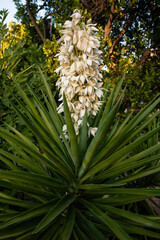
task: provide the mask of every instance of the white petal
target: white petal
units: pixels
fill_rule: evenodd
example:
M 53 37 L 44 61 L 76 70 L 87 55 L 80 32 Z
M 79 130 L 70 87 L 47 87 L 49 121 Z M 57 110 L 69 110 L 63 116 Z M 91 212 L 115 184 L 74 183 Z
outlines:
M 92 113 L 95 117 L 97 113 L 97 111 L 92 111 Z
M 87 50 L 88 53 L 90 53 L 92 49 L 91 47 L 88 47 Z
M 98 128 L 94 127 L 96 128 L 91 128 L 91 135 L 95 136 L 96 132 L 97 132 Z
M 65 36 L 64 41 L 70 41 L 71 40 L 71 36 L 67 35 L 69 36 Z
M 73 63 L 70 68 L 70 72 L 74 72 L 75 70 L 75 63 Z
M 62 42 L 64 40 L 64 36 L 63 36 L 56 42 L 58 43 Z
M 80 102 L 83 103 L 85 99 L 84 98 L 83 96 L 80 96 L 79 99 Z
M 92 92 L 92 86 L 88 86 L 88 93 L 91 94 Z
M 75 123 L 74 128 L 77 136 L 79 133 L 79 129 L 78 125 L 77 126 Z
M 84 90 L 85 95 L 87 95 L 88 89 L 86 87 Z
M 98 82 L 96 85 L 97 88 L 100 88 L 103 84 L 103 82 Z
M 59 73 L 62 68 L 62 66 L 58 67 L 55 71 L 57 73 Z
M 87 63 L 90 67 L 92 64 L 92 60 L 88 59 L 87 62 Z
M 85 105 L 88 109 L 90 106 L 92 104 L 88 101 L 86 101 Z
M 78 12 L 75 13 L 71 15 L 72 19 L 72 21 L 76 24 L 80 21 L 81 17 L 81 14 Z
M 63 84 L 65 85 L 63 86 L 68 86 L 69 82 L 69 80 L 65 79 L 67 80 L 64 80 Z
M 67 129 L 67 125 L 64 125 L 63 127 L 63 131 L 66 131 Z
M 82 41 L 80 40 L 78 40 L 77 47 L 78 49 L 83 50 L 82 45 Z
M 103 94 L 102 90 L 98 89 L 96 91 L 96 95 L 100 98 L 101 98 Z
M 75 113 L 73 117 L 75 121 L 76 123 L 78 120 L 78 115 L 76 114 Z
M 90 24 L 92 21 L 92 19 L 89 19 L 87 22 L 87 24 Z
M 81 91 L 82 87 L 78 86 L 76 89 L 75 93 L 77 93 Z
M 59 114 L 63 112 L 64 111 L 63 107 L 59 107 L 61 108 L 57 108 L 57 111 Z
M 81 30 L 79 31 L 78 32 L 78 37 L 81 38 L 83 36 L 84 32 L 85 31 Z
M 72 46 L 71 44 L 68 50 L 69 53 L 72 52 L 73 48 L 73 44 Z
M 75 31 L 73 37 L 73 44 L 76 44 L 78 40 L 78 35 L 77 31 Z
M 82 123 L 82 120 L 78 120 L 78 125 L 79 127 Z
M 83 74 L 82 76 L 81 74 L 80 79 L 84 85 L 85 80 L 85 76 Z
M 82 108 L 82 104 L 78 103 L 76 107 L 77 110 L 78 108 L 78 110 Z
M 63 28 L 64 27 L 67 28 L 71 28 L 73 23 L 71 21 L 67 20 L 64 24 Z
M 80 111 L 80 117 L 83 118 L 85 114 L 85 110 L 84 109 Z
M 66 91 L 67 94 L 73 91 L 73 88 L 71 86 L 67 88 Z
M 94 26 L 90 28 L 93 30 L 94 31 L 100 31 L 95 27 Z
M 85 54 L 83 54 L 83 60 L 86 61 L 87 59 L 87 55 Z
M 77 18 L 81 18 L 81 14 L 77 12 L 75 17 Z
M 81 18 L 81 14 L 77 12 L 71 16 L 75 15 L 74 16 L 75 18 L 79 18 L 80 19 Z

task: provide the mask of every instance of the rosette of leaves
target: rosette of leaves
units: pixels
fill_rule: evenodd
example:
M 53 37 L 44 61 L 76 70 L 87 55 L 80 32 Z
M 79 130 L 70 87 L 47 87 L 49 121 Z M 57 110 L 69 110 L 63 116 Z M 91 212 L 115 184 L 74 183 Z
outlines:
M 57 113 L 57 105 L 49 86 L 41 71 L 41 76 L 46 90 L 42 94 L 46 103 L 43 104 L 30 88 L 31 100 L 21 88 L 16 86 L 24 101 L 20 101 L 16 98 L 17 104 L 11 104 L 35 137 L 35 143 L 31 142 L 28 138 L 10 126 L 10 132 L 1 127 L 0 135 L 8 141 L 16 150 L 19 154 L 15 155 L 0 149 L 0 160 L 6 164 L 6 170 L 0 170 L 0 239 L 15 240 L 29 239 L 48 240 L 94 240 L 119 239 L 123 240 L 138 239 L 160 239 L 160 219 L 154 211 L 149 210 L 145 200 L 160 196 L 160 190 L 153 187 L 153 183 L 140 187 L 137 180 L 150 175 L 157 174 L 160 170 L 160 154 L 151 154 L 160 150 L 160 144 L 156 144 L 137 153 L 133 154 L 136 147 L 146 142 L 159 131 L 160 127 L 156 127 L 152 130 L 140 135 L 139 133 L 158 116 L 158 112 L 148 118 L 148 115 L 160 101 L 158 97 L 151 102 L 140 112 L 132 118 L 130 114 L 119 126 L 117 114 L 123 98 L 124 91 L 117 101 L 122 82 L 112 92 L 108 98 L 107 105 L 103 104 L 97 116 L 91 119 L 87 119 L 87 113 L 85 114 L 82 127 L 79 136 L 76 135 L 65 96 L 64 97 L 64 117 Z M 93 127 L 99 127 L 95 137 L 88 137 L 87 121 Z M 67 125 L 69 140 L 65 138 L 62 128 L 65 122 Z M 104 99 L 108 93 L 107 90 Z

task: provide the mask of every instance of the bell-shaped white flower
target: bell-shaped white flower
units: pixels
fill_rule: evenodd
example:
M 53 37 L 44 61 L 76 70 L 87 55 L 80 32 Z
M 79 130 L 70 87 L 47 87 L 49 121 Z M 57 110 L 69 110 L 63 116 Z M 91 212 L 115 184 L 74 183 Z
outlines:
M 67 28 L 71 28 L 73 24 L 72 21 L 67 20 L 64 24 L 64 26 L 62 27 Z
M 98 128 L 89 128 L 89 137 L 91 135 L 95 136 L 96 132 L 97 132 Z
M 79 22 L 81 18 L 81 14 L 79 12 L 75 12 L 75 13 L 71 15 L 72 19 L 73 22 L 77 25 Z

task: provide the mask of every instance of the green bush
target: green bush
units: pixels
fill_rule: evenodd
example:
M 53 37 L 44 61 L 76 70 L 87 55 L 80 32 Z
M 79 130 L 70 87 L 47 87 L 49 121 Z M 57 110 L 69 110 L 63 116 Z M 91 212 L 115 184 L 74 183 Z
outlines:
M 34 138 L 29 130 L 25 125 L 23 121 L 18 118 L 16 113 L 9 106 L 9 101 L 14 101 L 9 91 L 14 91 L 15 85 L 13 79 L 17 79 L 15 80 L 20 83 L 24 90 L 30 92 L 26 87 L 26 83 L 35 90 L 38 95 L 41 87 L 39 75 L 37 72 L 37 65 L 40 65 L 44 72 L 48 72 L 47 65 L 45 55 L 43 54 L 42 47 L 32 43 L 29 37 L 23 28 L 23 25 L 16 25 L 12 24 L 9 30 L 4 22 L 8 14 L 5 10 L 0 12 L 0 73 L 0 125 L 4 125 L 4 123 L 10 124 L 15 127 L 20 131 L 25 134 L 32 139 Z M 0 138 L 0 146 L 6 149 L 14 151 L 14 150 L 11 146 L 9 147 L 7 143 Z M 21 29 L 23 30 L 22 33 L 24 34 L 21 34 Z M 18 95 L 15 91 L 15 93 L 18 98 Z

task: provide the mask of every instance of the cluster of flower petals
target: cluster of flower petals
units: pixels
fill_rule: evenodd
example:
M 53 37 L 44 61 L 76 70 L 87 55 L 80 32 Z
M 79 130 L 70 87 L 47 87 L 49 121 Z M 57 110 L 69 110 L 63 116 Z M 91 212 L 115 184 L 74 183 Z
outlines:
M 58 113 L 64 112 L 63 106 L 63 91 L 65 94 L 74 124 L 75 130 L 77 135 L 78 135 L 86 109 L 88 115 L 96 115 L 98 111 L 101 104 L 100 100 L 103 94 L 102 87 L 103 84 L 102 79 L 102 75 L 99 70 L 99 66 L 103 63 L 100 57 L 102 52 L 98 49 L 100 45 L 99 39 L 95 36 L 95 32 L 99 30 L 91 22 L 89 19 L 86 24 L 82 21 L 80 11 L 75 10 L 72 16 L 72 21 L 67 20 L 63 26 L 63 30 L 61 30 L 62 36 L 59 40 L 61 44 L 59 53 L 56 55 L 60 63 L 60 67 L 56 69 L 56 72 L 60 74 L 60 77 L 57 82 L 57 85 L 59 89 L 60 99 L 58 99 L 62 102 L 58 108 Z M 96 129 L 90 129 L 90 133 L 94 135 L 96 133 Z M 66 126 L 62 129 L 67 132 Z

